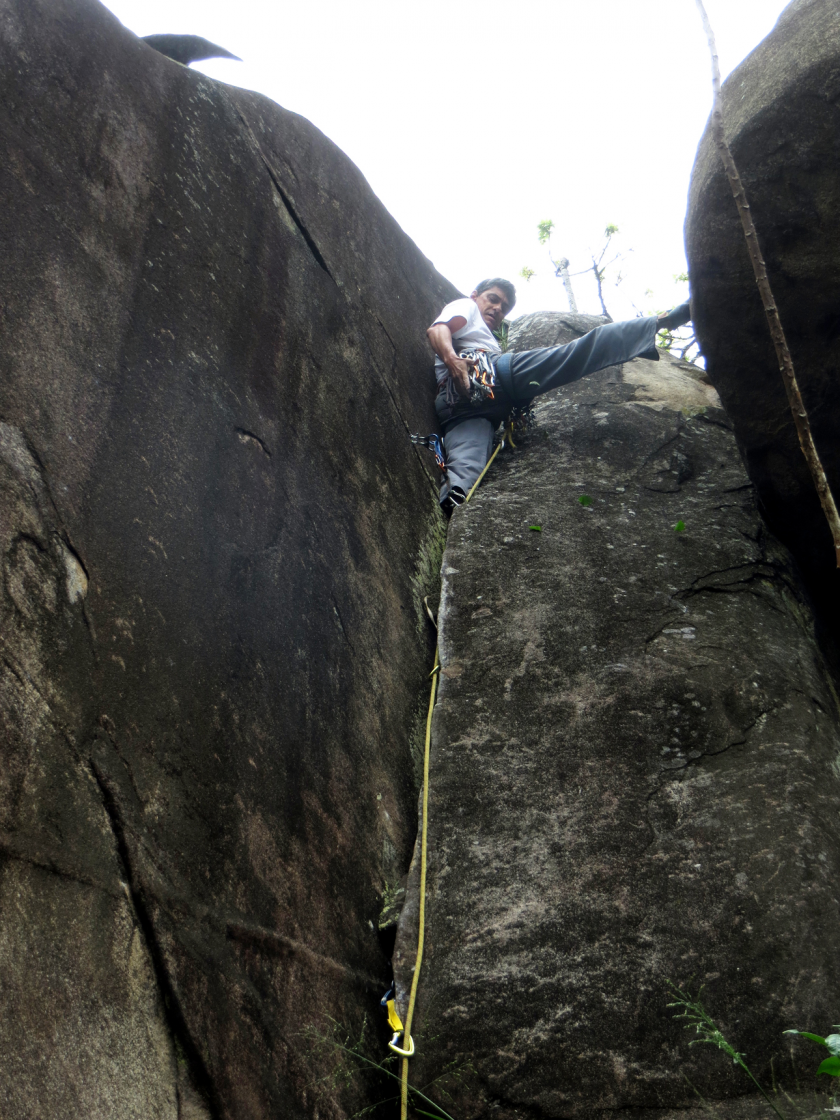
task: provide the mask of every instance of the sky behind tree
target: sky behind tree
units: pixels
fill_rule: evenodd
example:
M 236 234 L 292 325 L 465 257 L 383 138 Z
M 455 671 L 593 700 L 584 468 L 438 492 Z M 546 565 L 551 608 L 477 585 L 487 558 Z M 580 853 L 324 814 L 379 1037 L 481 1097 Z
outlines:
M 567 307 L 563 289 L 537 239 L 537 223 L 550 217 L 555 222 L 554 253 L 569 257 L 573 273 L 590 264 L 590 248 L 599 252 L 607 223 L 620 227 L 614 250 L 623 253 L 621 285 L 605 287 L 605 300 L 614 319 L 668 307 L 686 296 L 672 278 L 686 269 L 682 233 L 690 172 L 711 105 L 710 60 L 694 0 L 520 0 L 515 6 L 495 0 L 427 0 L 422 4 L 396 4 L 391 0 L 307 0 L 307 4 L 269 4 L 259 0 L 108 0 L 106 6 L 136 35 L 166 32 L 199 34 L 241 56 L 244 62 L 210 61 L 194 65 L 213 78 L 255 90 L 312 121 L 356 162 L 386 207 L 440 271 L 466 293 L 484 276 L 503 275 L 513 280 L 520 294 L 515 314 Z M 784 0 L 706 0 L 725 76 L 769 33 L 785 5 Z M 574 280 L 580 311 L 599 312 L 597 293 L 589 277 Z M 518 274 L 525 265 L 537 273 L 527 284 Z

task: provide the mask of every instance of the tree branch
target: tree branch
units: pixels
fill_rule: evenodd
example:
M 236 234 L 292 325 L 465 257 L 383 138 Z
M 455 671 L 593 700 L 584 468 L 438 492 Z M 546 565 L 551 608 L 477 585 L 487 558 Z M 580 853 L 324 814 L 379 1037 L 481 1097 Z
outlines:
M 743 227 L 749 254 L 758 288 L 767 318 L 769 328 L 801 447 L 807 463 L 834 541 L 837 565 L 840 569 L 840 517 L 813 439 L 809 418 L 802 399 L 786 339 L 771 288 L 745 191 L 730 148 L 725 137 L 721 98 L 721 83 L 719 65 L 714 34 L 702 0 L 696 0 L 711 54 L 713 91 L 712 128 L 715 143 L 726 172 Z
M 592 260 L 592 271 L 595 277 L 597 286 L 598 294 L 604 316 L 612 323 L 612 318 L 608 311 L 604 300 L 602 284 L 602 273 L 593 255 Z
M 569 305 L 570 311 L 576 313 L 578 310 L 571 282 L 569 271 L 569 260 L 566 258 L 562 258 L 558 261 L 554 261 L 552 257 L 552 263 L 555 268 L 555 275 L 561 278 L 565 289 Z

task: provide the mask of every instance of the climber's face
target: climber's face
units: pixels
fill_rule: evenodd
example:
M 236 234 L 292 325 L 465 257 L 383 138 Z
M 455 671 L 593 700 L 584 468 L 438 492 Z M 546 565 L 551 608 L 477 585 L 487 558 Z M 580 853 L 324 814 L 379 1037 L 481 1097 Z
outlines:
M 479 294 L 475 290 L 470 296 L 478 306 L 481 316 L 492 332 L 497 330 L 509 309 L 509 302 L 504 293 L 498 287 L 492 287 Z

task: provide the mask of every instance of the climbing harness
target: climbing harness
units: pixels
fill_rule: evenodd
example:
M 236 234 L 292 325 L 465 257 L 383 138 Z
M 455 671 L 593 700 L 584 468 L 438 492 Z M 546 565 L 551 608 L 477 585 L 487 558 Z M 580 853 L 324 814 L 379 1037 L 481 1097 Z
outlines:
M 443 472 L 446 468 L 442 441 L 440 436 L 436 432 L 426 436 L 422 436 L 418 434 L 411 434 L 410 439 L 413 444 L 425 447 L 433 451 L 438 468 Z

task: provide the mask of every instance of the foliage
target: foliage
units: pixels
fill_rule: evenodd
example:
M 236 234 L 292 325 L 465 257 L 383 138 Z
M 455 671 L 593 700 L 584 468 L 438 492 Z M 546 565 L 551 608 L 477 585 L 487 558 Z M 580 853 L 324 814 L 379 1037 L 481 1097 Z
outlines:
M 604 242 L 599 254 L 591 253 L 591 266 L 570 274 L 568 258 L 554 256 L 551 247 L 551 238 L 556 229 L 553 220 L 547 219 L 538 223 L 537 227 L 539 244 L 547 246 L 549 258 L 556 277 L 562 280 L 566 289 L 570 310 L 578 311 L 571 283 L 571 278 L 591 272 L 595 280 L 602 314 L 611 319 L 604 300 L 604 287 L 610 267 L 624 259 L 624 254 L 618 253 L 605 262 L 613 237 L 621 233 L 616 223 L 607 223 L 603 232 Z M 693 328 L 689 325 L 675 330 L 662 330 L 657 333 L 656 344 L 658 348 L 668 351 L 680 360 L 693 365 L 703 366 L 702 357 Z M 519 274 L 527 283 L 537 272 L 526 266 L 521 269 Z M 689 275 L 684 272 L 673 276 L 675 283 L 689 283 Z M 619 271 L 613 283 L 617 287 L 623 280 L 619 264 Z M 638 315 L 655 314 L 651 311 L 642 311 L 637 308 Z M 645 294 L 651 298 L 653 293 L 649 288 Z
M 693 328 L 690 325 L 676 330 L 661 330 L 657 333 L 656 344 L 658 348 L 668 351 L 681 360 L 693 365 L 700 365 L 701 354 Z
M 783 1032 L 788 1035 L 798 1035 L 809 1039 L 823 1046 L 829 1050 L 831 1056 L 823 1060 L 816 1072 L 817 1076 L 824 1074 L 835 1077 L 840 1077 L 840 1034 L 836 1033 L 824 1037 L 808 1032 L 800 1031 L 791 1029 Z M 834 1024 L 834 1031 L 840 1031 L 840 1025 Z
M 586 507 L 592 505 L 592 500 L 590 496 L 586 495 L 581 495 L 583 496 L 579 496 L 577 500 L 581 506 Z
M 693 365 L 701 365 L 702 357 L 692 324 L 673 330 L 662 330 L 658 332 L 656 343 L 658 348 L 668 351 L 681 360 Z M 677 283 L 689 284 L 689 277 L 687 273 L 674 274 L 673 280 Z M 645 294 L 649 296 L 653 294 L 650 290 Z
M 680 519 L 676 523 L 673 527 L 675 532 L 681 532 L 685 531 L 686 527 L 685 522 Z
M 312 1026 L 301 1032 L 311 1045 L 314 1052 L 322 1058 L 324 1065 L 332 1065 L 332 1070 L 321 1078 L 321 1084 L 326 1084 L 334 1089 L 346 1085 L 360 1075 L 371 1079 L 370 1096 L 379 1090 L 382 1095 L 381 1099 L 353 1114 L 348 1120 L 357 1120 L 383 1109 L 383 1115 L 390 1115 L 395 1104 L 399 1107 L 400 1089 L 399 1059 L 391 1052 L 381 1063 L 368 1056 L 370 1045 L 366 1038 L 368 1024 L 365 1016 L 358 1039 L 354 1040 L 350 1032 L 335 1020 L 328 1019 L 329 1029 L 326 1033 Z M 421 1089 L 408 1084 L 409 1103 L 415 1111 L 434 1120 L 455 1120 L 447 1111 L 423 1092 L 436 1085 L 438 1092 L 448 1096 L 442 1082 L 449 1077 L 460 1080 L 467 1067 L 460 1067 L 455 1063 L 450 1063 L 439 1076 Z M 391 1082 L 395 1082 L 395 1093 L 387 1096 Z
M 591 265 L 574 273 L 569 272 L 569 260 L 561 255 L 556 257 L 552 254 L 551 240 L 555 227 L 553 220 L 547 219 L 539 222 L 537 227 L 539 244 L 547 246 L 549 259 L 556 277 L 562 280 L 566 291 L 570 310 L 576 313 L 578 309 L 571 281 L 572 277 L 592 272 L 595 280 L 602 312 L 607 318 L 611 318 L 605 304 L 603 293 L 603 285 L 609 267 L 622 258 L 622 254 L 616 254 L 610 261 L 604 262 L 612 237 L 620 232 L 618 226 L 609 222 L 604 229 L 604 243 L 599 254 L 591 253 Z M 526 265 L 519 273 L 527 282 L 537 273 Z M 620 272 L 614 282 L 617 287 L 622 278 Z
M 510 325 L 507 320 L 503 320 L 498 329 L 492 332 L 499 343 L 502 352 L 507 352 L 509 345 L 509 333 Z
M 756 1079 L 744 1061 L 745 1054 L 739 1053 L 725 1037 L 719 1028 L 708 1014 L 700 1000 L 703 989 L 700 989 L 695 997 L 684 991 L 668 980 L 667 983 L 675 999 L 666 1006 L 681 1009 L 675 1018 L 685 1020 L 684 1027 L 688 1030 L 693 1029 L 697 1036 L 688 1045 L 709 1044 L 714 1046 L 725 1054 L 748 1075 L 779 1119 L 786 1120 L 769 1096 Z
M 394 924 L 397 920 L 402 907 L 405 890 L 398 883 L 390 884 L 386 880 L 382 894 L 382 902 L 378 925 L 379 929 L 383 930 Z

